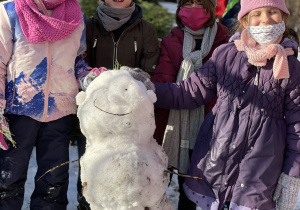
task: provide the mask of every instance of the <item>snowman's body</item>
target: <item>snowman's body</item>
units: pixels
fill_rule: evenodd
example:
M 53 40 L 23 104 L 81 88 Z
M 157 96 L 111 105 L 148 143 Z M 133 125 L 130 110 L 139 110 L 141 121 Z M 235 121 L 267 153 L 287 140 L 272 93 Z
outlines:
M 81 167 L 81 179 L 84 187 L 83 194 L 90 205 L 92 210 L 111 209 L 119 210 L 124 209 L 138 209 L 143 210 L 146 206 L 150 209 L 162 209 L 166 210 L 173 209 L 172 205 L 168 201 L 165 194 L 169 181 L 169 176 L 165 171 L 167 168 L 167 157 L 161 146 L 160 147 L 152 137 L 155 128 L 153 104 L 157 98 L 152 90 L 147 90 L 143 84 L 132 77 L 127 71 L 118 70 L 104 72 L 89 85 L 86 91 L 79 93 L 76 99 L 79 106 L 78 111 L 78 115 L 81 129 L 87 140 L 86 151 L 80 161 Z

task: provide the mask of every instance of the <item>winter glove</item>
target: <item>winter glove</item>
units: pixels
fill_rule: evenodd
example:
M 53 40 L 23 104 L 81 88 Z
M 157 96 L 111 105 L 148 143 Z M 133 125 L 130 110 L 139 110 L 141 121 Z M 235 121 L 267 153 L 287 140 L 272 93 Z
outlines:
M 4 112 L 3 108 L 0 108 L 0 148 L 4 150 L 7 150 L 9 147 L 7 143 L 6 142 L 7 140 L 11 142 L 15 148 L 15 144 L 16 144 L 12 139 L 8 124 L 4 116 L 3 117 Z
M 274 193 L 273 200 L 276 201 L 276 210 L 295 210 L 299 208 L 297 207 L 296 207 L 300 194 L 300 178 L 294 177 L 289 176 L 284 173 L 281 173 Z
M 90 73 L 86 75 L 86 76 L 82 78 L 80 82 L 81 88 L 84 92 L 85 91 L 90 83 L 98 76 L 103 72 L 108 70 L 107 69 L 103 67 L 99 67 L 101 68 L 93 68 L 90 72 Z
M 132 77 L 137 80 L 140 81 L 146 86 L 147 90 L 153 90 L 154 93 L 155 91 L 155 87 L 153 83 L 152 83 L 150 79 L 150 75 L 146 72 L 141 69 L 137 68 L 133 68 L 135 69 L 126 66 L 122 66 L 120 69 L 120 70 L 124 70 L 129 72 Z

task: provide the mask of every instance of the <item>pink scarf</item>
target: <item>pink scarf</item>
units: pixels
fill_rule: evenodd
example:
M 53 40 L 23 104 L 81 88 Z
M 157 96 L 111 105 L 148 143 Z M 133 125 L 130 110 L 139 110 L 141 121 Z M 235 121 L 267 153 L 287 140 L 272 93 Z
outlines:
M 77 0 L 58 0 L 54 3 L 51 3 L 44 0 L 15 0 L 15 6 L 17 14 L 19 18 L 20 24 L 23 32 L 28 41 L 34 43 L 41 43 L 47 41 L 56 41 L 61 40 L 67 37 L 78 27 L 81 22 L 81 11 L 80 6 Z M 46 9 L 53 11 L 51 18 Z M 44 14 L 39 11 L 42 10 Z
M 248 36 L 247 30 L 243 30 L 241 34 L 241 40 L 235 40 L 234 42 L 236 46 L 238 51 L 245 51 L 248 58 L 249 63 L 256 66 L 265 66 L 268 60 L 275 56 L 275 60 L 273 66 L 273 74 L 275 79 L 282 79 L 290 77 L 287 56 L 292 54 L 293 56 L 294 52 L 290 47 L 285 49 L 279 44 L 282 38 L 282 35 L 280 36 L 275 44 L 270 44 L 266 46 L 262 46 L 257 43 L 254 39 Z

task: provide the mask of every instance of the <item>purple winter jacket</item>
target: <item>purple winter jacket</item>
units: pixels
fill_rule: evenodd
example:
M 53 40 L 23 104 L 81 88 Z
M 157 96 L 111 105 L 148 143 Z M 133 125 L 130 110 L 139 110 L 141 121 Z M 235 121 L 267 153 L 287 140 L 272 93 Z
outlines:
M 282 170 L 289 176 L 300 177 L 300 63 L 297 59 L 297 43 L 286 38 L 281 44 L 285 47 L 292 47 L 296 54 L 288 57 L 290 75 L 290 79 L 274 79 L 272 70 L 274 58 L 268 60 L 267 65 L 260 68 L 254 66 L 249 63 L 245 52 L 238 52 L 234 43 L 224 44 L 217 48 L 210 60 L 205 63 L 200 69 L 184 81 L 177 83 L 155 83 L 157 99 L 155 107 L 170 109 L 193 109 L 205 104 L 217 95 L 218 99 L 211 113 L 207 115 L 200 129 L 188 173 L 194 176 L 202 177 L 202 180 L 187 178 L 184 186 L 188 197 L 204 209 L 221 209 L 225 201 L 231 201 L 231 209 L 250 209 L 269 210 L 275 208 L 275 204 L 272 198 L 278 178 Z

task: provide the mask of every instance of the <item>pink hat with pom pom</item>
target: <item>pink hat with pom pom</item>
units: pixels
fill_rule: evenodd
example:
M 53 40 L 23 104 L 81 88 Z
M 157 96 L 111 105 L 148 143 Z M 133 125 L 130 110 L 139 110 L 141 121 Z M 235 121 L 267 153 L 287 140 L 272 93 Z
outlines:
M 285 4 L 285 0 L 242 0 L 240 1 L 241 5 L 241 9 L 239 13 L 238 14 L 238 20 L 241 20 L 242 17 L 251 11 L 258 8 L 265 7 L 275 7 L 279 9 L 283 12 L 289 15 L 290 13 L 287 8 Z

